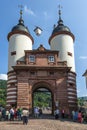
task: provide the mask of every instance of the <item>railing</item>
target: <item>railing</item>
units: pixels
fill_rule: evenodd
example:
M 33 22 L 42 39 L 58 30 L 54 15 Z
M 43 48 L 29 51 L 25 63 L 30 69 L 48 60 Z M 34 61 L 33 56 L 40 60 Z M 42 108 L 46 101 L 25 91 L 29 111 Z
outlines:
M 67 67 L 67 62 L 65 61 L 60 62 L 59 60 L 59 62 L 55 63 L 57 62 L 51 62 L 53 63 L 50 62 L 46 65 L 45 63 L 45 66 L 50 66 L 61 67 Z M 24 61 L 17 61 L 17 65 L 29 65 L 38 66 L 35 62 L 33 63 L 26 64 L 26 62 Z

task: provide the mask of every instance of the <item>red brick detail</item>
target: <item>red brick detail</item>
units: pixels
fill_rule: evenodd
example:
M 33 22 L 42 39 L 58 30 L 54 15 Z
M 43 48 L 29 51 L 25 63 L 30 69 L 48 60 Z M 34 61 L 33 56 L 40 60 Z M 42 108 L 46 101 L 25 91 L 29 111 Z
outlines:
M 51 36 L 50 37 L 48 43 L 49 41 L 49 45 L 50 43 L 52 38 L 53 38 L 58 35 L 65 34 L 71 36 L 74 42 L 75 38 L 74 35 L 70 32 L 64 31 L 60 31 L 56 33 Z

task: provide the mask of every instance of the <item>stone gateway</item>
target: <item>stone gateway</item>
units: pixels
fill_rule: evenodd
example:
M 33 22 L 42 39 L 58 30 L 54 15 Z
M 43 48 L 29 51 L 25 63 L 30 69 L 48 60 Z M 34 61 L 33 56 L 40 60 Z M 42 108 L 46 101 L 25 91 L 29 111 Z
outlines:
M 71 112 L 73 109 L 77 109 L 77 100 L 76 79 L 75 67 L 74 52 L 74 36 L 68 27 L 63 24 L 63 20 L 61 18 L 60 9 L 59 12 L 59 16 L 58 25 L 54 28 L 50 37 L 49 40 L 50 49 L 46 49 L 42 44 L 36 49 L 32 49 L 33 44 L 34 40 L 27 28 L 24 24 L 24 20 L 22 19 L 22 15 L 20 15 L 19 23 L 15 26 L 13 27 L 11 31 L 8 35 L 9 46 L 8 59 L 8 73 L 7 94 L 7 106 L 9 106 L 13 105 L 17 107 L 24 107 L 29 109 L 32 114 L 33 106 L 34 108 L 33 99 L 33 95 L 36 90 L 41 89 L 47 89 L 51 93 L 52 101 L 52 114 L 56 106 L 59 107 L 60 110 L 64 109 L 67 113 Z

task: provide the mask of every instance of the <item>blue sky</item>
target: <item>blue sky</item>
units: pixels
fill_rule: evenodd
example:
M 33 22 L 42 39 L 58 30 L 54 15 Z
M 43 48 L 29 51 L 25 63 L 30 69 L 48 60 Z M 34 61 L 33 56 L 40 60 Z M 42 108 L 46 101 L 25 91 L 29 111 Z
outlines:
M 69 27 L 71 31 L 75 36 L 75 41 L 74 45 L 75 53 L 75 59 L 77 78 L 77 88 L 78 96 L 85 96 L 87 95 L 87 91 L 86 86 L 85 79 L 82 75 L 85 71 L 87 68 L 87 0 L 42 0 L 3 0 L 0 5 L 0 28 L 1 26 L 0 32 L 0 76 L 2 76 L 1 74 L 7 74 L 8 70 L 8 43 L 7 36 L 10 31 L 11 31 L 12 27 L 18 24 L 19 17 L 20 17 L 19 13 L 20 9 L 19 10 L 18 5 L 22 5 L 24 6 L 23 11 L 23 17 L 25 25 L 27 26 L 30 32 L 34 39 L 34 43 L 33 47 L 34 49 L 38 48 L 40 44 L 42 44 L 48 49 L 50 48 L 48 42 L 48 40 L 52 32 L 54 23 L 55 24 L 57 24 L 58 18 L 58 7 L 59 3 L 63 8 L 62 9 L 62 18 L 64 22 L 65 25 Z M 36 36 L 33 30 L 34 30 L 35 26 L 40 26 L 43 30 L 42 35 L 39 37 Z

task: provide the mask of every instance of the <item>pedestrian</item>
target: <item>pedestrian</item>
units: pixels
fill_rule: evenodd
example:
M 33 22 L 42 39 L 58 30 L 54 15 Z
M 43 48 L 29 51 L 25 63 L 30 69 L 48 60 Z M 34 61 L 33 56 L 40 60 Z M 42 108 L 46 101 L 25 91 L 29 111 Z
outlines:
M 62 110 L 62 118 L 66 117 L 65 116 L 65 112 L 63 108 Z
M 76 109 L 75 114 L 75 121 L 79 120 L 78 119 L 78 111 Z
M 57 107 L 55 111 L 54 110 L 55 119 L 58 119 L 59 117 L 59 109 Z
M 2 118 L 2 111 L 0 109 L 0 122 Z
M 38 107 L 35 107 L 34 110 L 34 115 L 37 119 L 38 118 L 39 112 L 39 111 Z
M 5 120 L 6 118 L 6 109 L 4 107 L 2 110 L 2 119 Z
M 8 121 L 9 110 L 7 108 L 6 113 L 6 120 Z
M 17 118 L 18 120 L 22 120 L 22 108 L 18 106 L 17 111 Z
M 13 106 L 10 110 L 10 120 L 14 120 L 14 111 Z
M 11 120 L 11 116 L 10 111 L 8 115 L 8 120 Z
M 23 124 L 26 124 L 27 126 L 29 114 L 29 110 L 27 108 L 23 108 L 22 114 L 23 118 L 22 117 L 23 121 Z
M 82 114 L 80 110 L 78 113 L 78 122 L 81 123 L 82 123 Z
M 72 118 L 74 122 L 75 120 L 75 111 L 73 109 L 72 114 Z
M 42 109 L 40 107 L 38 111 L 39 112 L 39 116 L 43 115 L 42 114 Z

